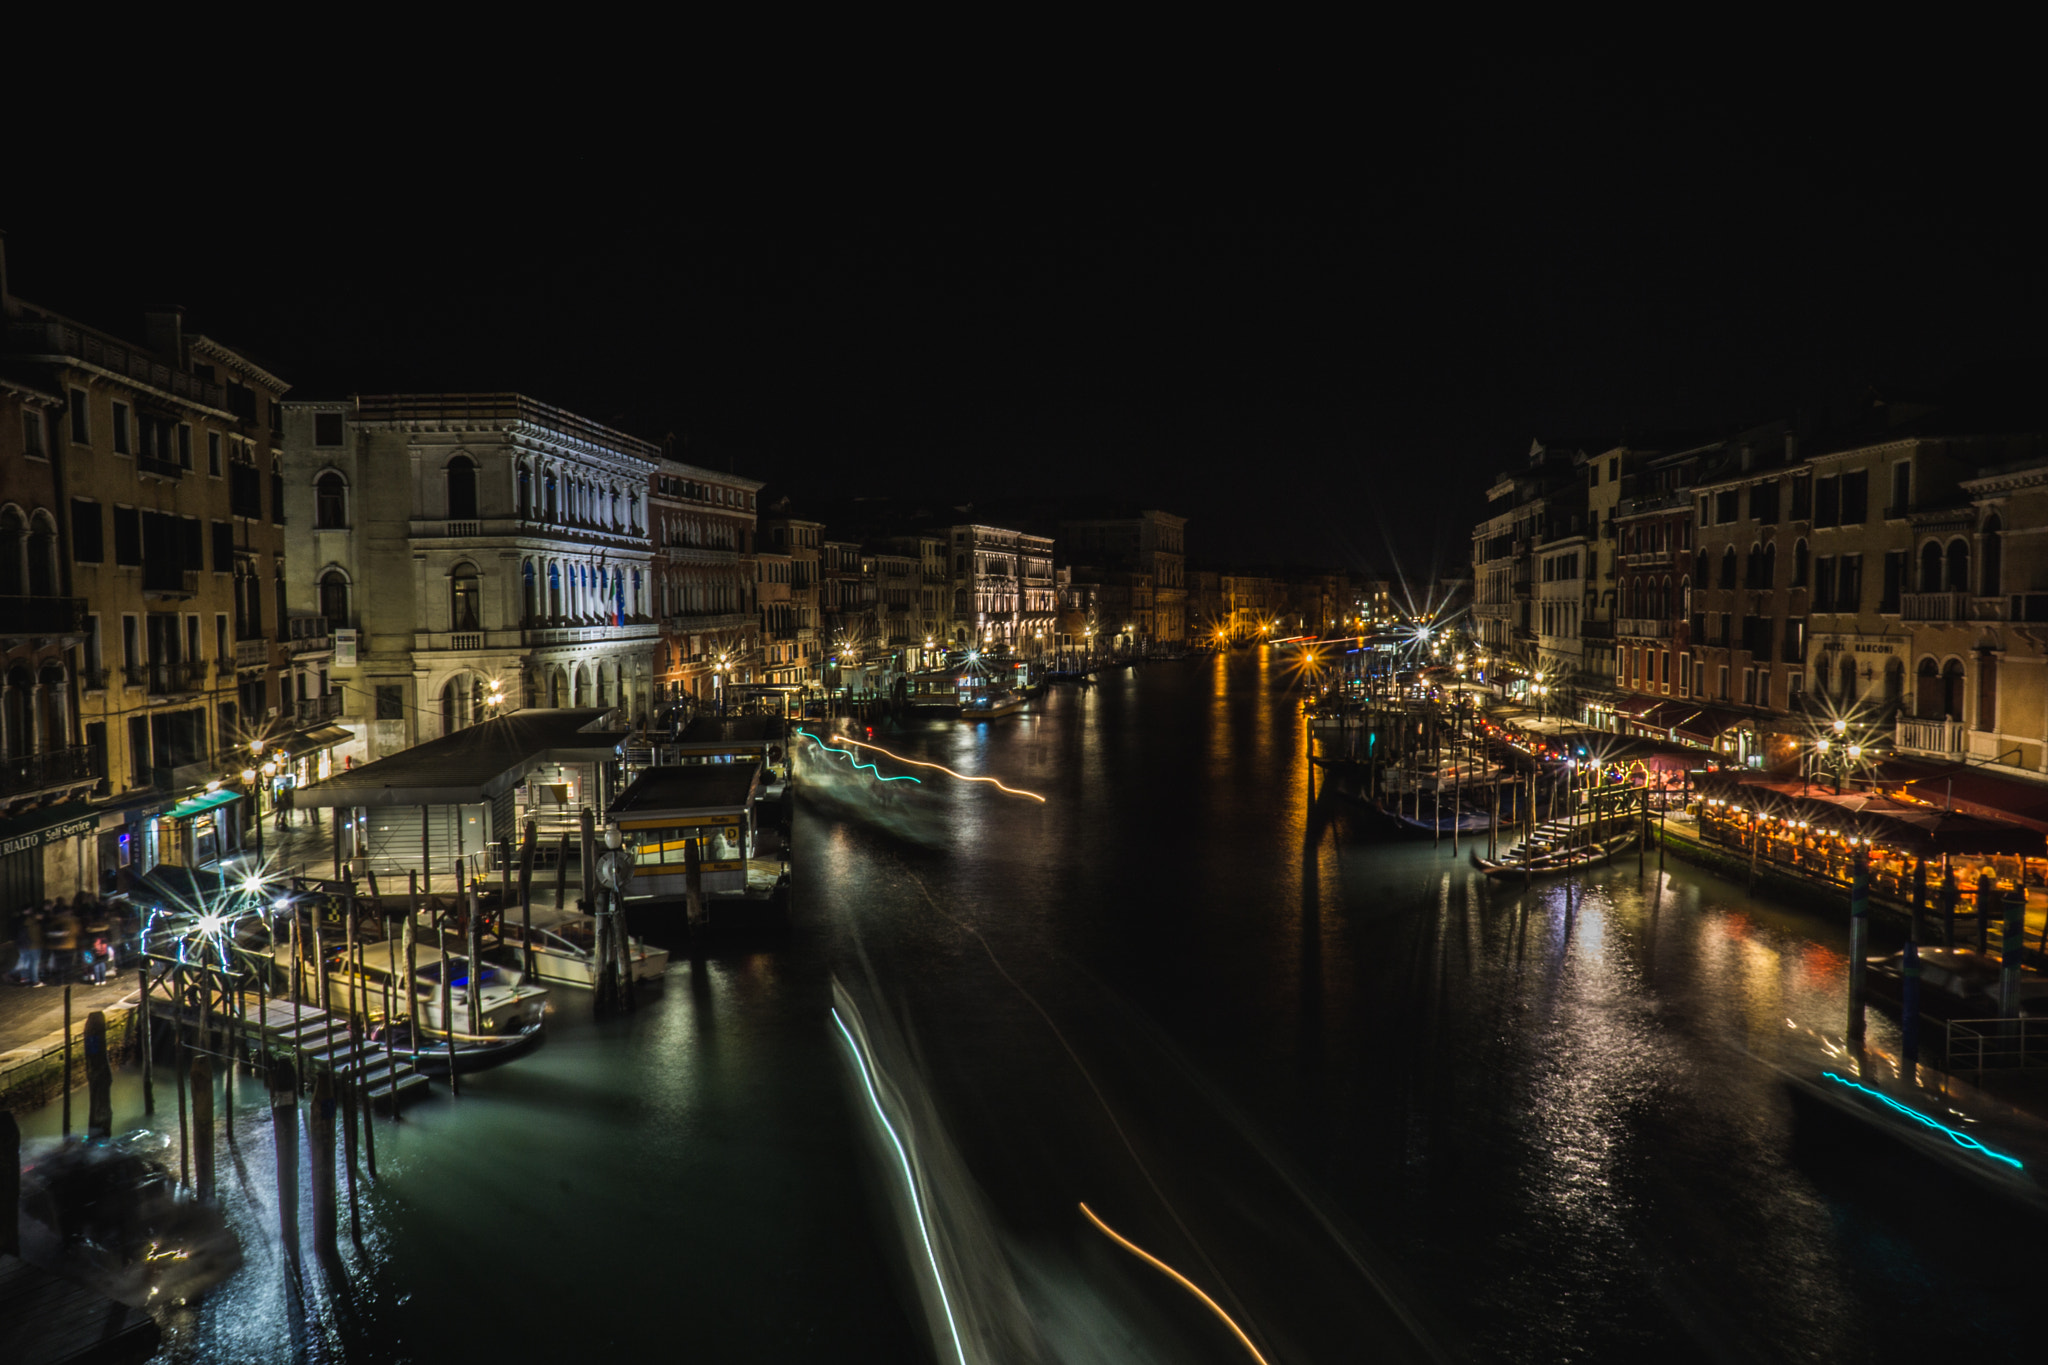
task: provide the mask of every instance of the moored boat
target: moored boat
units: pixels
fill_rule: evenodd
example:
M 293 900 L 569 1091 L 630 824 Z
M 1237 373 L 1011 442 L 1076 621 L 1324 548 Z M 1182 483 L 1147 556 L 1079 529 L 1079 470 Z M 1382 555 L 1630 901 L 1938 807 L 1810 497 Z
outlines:
M 1636 841 L 1639 831 L 1633 828 L 1601 835 L 1592 829 L 1559 823 L 1540 826 L 1533 838 L 1513 847 L 1500 859 L 1481 858 L 1475 849 L 1471 856 L 1472 865 L 1493 878 L 1549 876 L 1579 871 L 1604 862 Z
M 523 915 L 509 913 L 500 924 L 497 935 L 500 946 L 487 952 L 487 960 L 518 966 L 530 942 L 533 975 L 544 981 L 587 988 L 595 985 L 596 917 L 572 911 L 536 908 L 531 911 L 531 934 L 529 939 Z M 660 980 L 664 974 L 670 957 L 668 949 L 649 946 L 639 938 L 628 938 L 628 953 L 634 980 Z

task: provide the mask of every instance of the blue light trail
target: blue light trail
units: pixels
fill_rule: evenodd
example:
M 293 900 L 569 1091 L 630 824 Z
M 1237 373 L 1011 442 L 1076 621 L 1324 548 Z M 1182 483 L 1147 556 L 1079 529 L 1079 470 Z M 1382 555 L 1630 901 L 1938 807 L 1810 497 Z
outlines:
M 1824 1072 L 1824 1077 L 1876 1099 L 1902 1114 L 1930 1128 L 1945 1134 L 1961 1147 L 1979 1152 L 1994 1160 L 2005 1163 L 2017 1170 L 2024 1169 L 2023 1163 L 2016 1159 L 1993 1151 L 1971 1136 L 1948 1126 L 1876 1090 L 1849 1080 L 1833 1072 Z
M 876 780 L 886 782 L 907 780 L 921 785 L 921 779 L 910 775 L 882 776 L 876 764 L 859 762 L 855 754 L 848 750 L 836 748 L 826 744 L 817 736 L 798 727 L 796 733 L 810 739 L 826 752 L 846 756 L 856 770 L 865 768 L 875 773 Z

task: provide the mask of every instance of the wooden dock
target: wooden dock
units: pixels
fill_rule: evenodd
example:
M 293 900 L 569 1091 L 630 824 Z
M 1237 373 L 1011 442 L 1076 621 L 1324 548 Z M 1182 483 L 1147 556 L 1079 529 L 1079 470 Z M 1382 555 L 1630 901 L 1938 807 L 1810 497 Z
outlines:
M 230 1030 L 245 1041 L 261 1045 L 266 1037 L 271 1048 L 293 1050 L 302 1060 L 302 1069 L 308 1081 L 319 1071 L 331 1072 L 338 1081 L 366 1088 L 372 1104 L 383 1111 L 429 1087 L 429 1078 L 415 1069 L 404 1051 L 387 1054 L 383 1046 L 352 1037 L 347 1017 L 308 1006 L 294 1007 L 289 1000 L 264 999 L 250 992 L 240 999 L 241 1008 L 231 1012 L 215 1011 L 207 1022 L 209 1028 Z M 150 992 L 151 1018 L 173 1020 L 181 1028 L 196 1031 L 202 1026 L 197 1014 L 160 991 Z
M 148 1312 L 112 1300 L 90 1287 L 31 1265 L 12 1255 L 0 1254 L 0 1359 L 11 1365 L 136 1365 L 153 1357 L 160 1345 L 160 1330 Z

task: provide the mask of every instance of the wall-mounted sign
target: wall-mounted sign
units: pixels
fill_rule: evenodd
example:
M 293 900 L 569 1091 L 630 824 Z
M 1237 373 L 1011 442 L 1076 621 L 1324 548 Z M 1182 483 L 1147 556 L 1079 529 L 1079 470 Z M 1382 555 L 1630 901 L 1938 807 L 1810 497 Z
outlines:
M 333 666 L 337 668 L 353 668 L 357 666 L 357 631 L 352 628 L 340 628 L 333 631 L 334 657 Z

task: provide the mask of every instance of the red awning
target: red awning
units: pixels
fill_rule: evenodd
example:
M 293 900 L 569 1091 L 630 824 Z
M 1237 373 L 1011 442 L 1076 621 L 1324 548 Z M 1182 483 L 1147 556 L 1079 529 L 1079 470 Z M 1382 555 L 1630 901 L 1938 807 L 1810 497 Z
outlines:
M 1711 708 L 1695 708 L 1685 718 L 1673 722 L 1671 727 L 1674 733 L 1703 744 L 1709 744 L 1727 729 L 1741 722 L 1745 718 L 1738 713 Z
M 1616 702 L 1613 709 L 1619 714 L 1634 719 L 1642 717 L 1662 704 L 1657 698 L 1646 696 L 1632 695 Z
M 2038 830 L 2048 831 L 2048 784 L 1998 775 L 1976 766 L 1928 763 L 1905 759 L 1891 759 L 1879 766 L 1879 781 L 1887 786 L 1906 786 L 1913 799 L 1934 807 L 2019 823 Z

